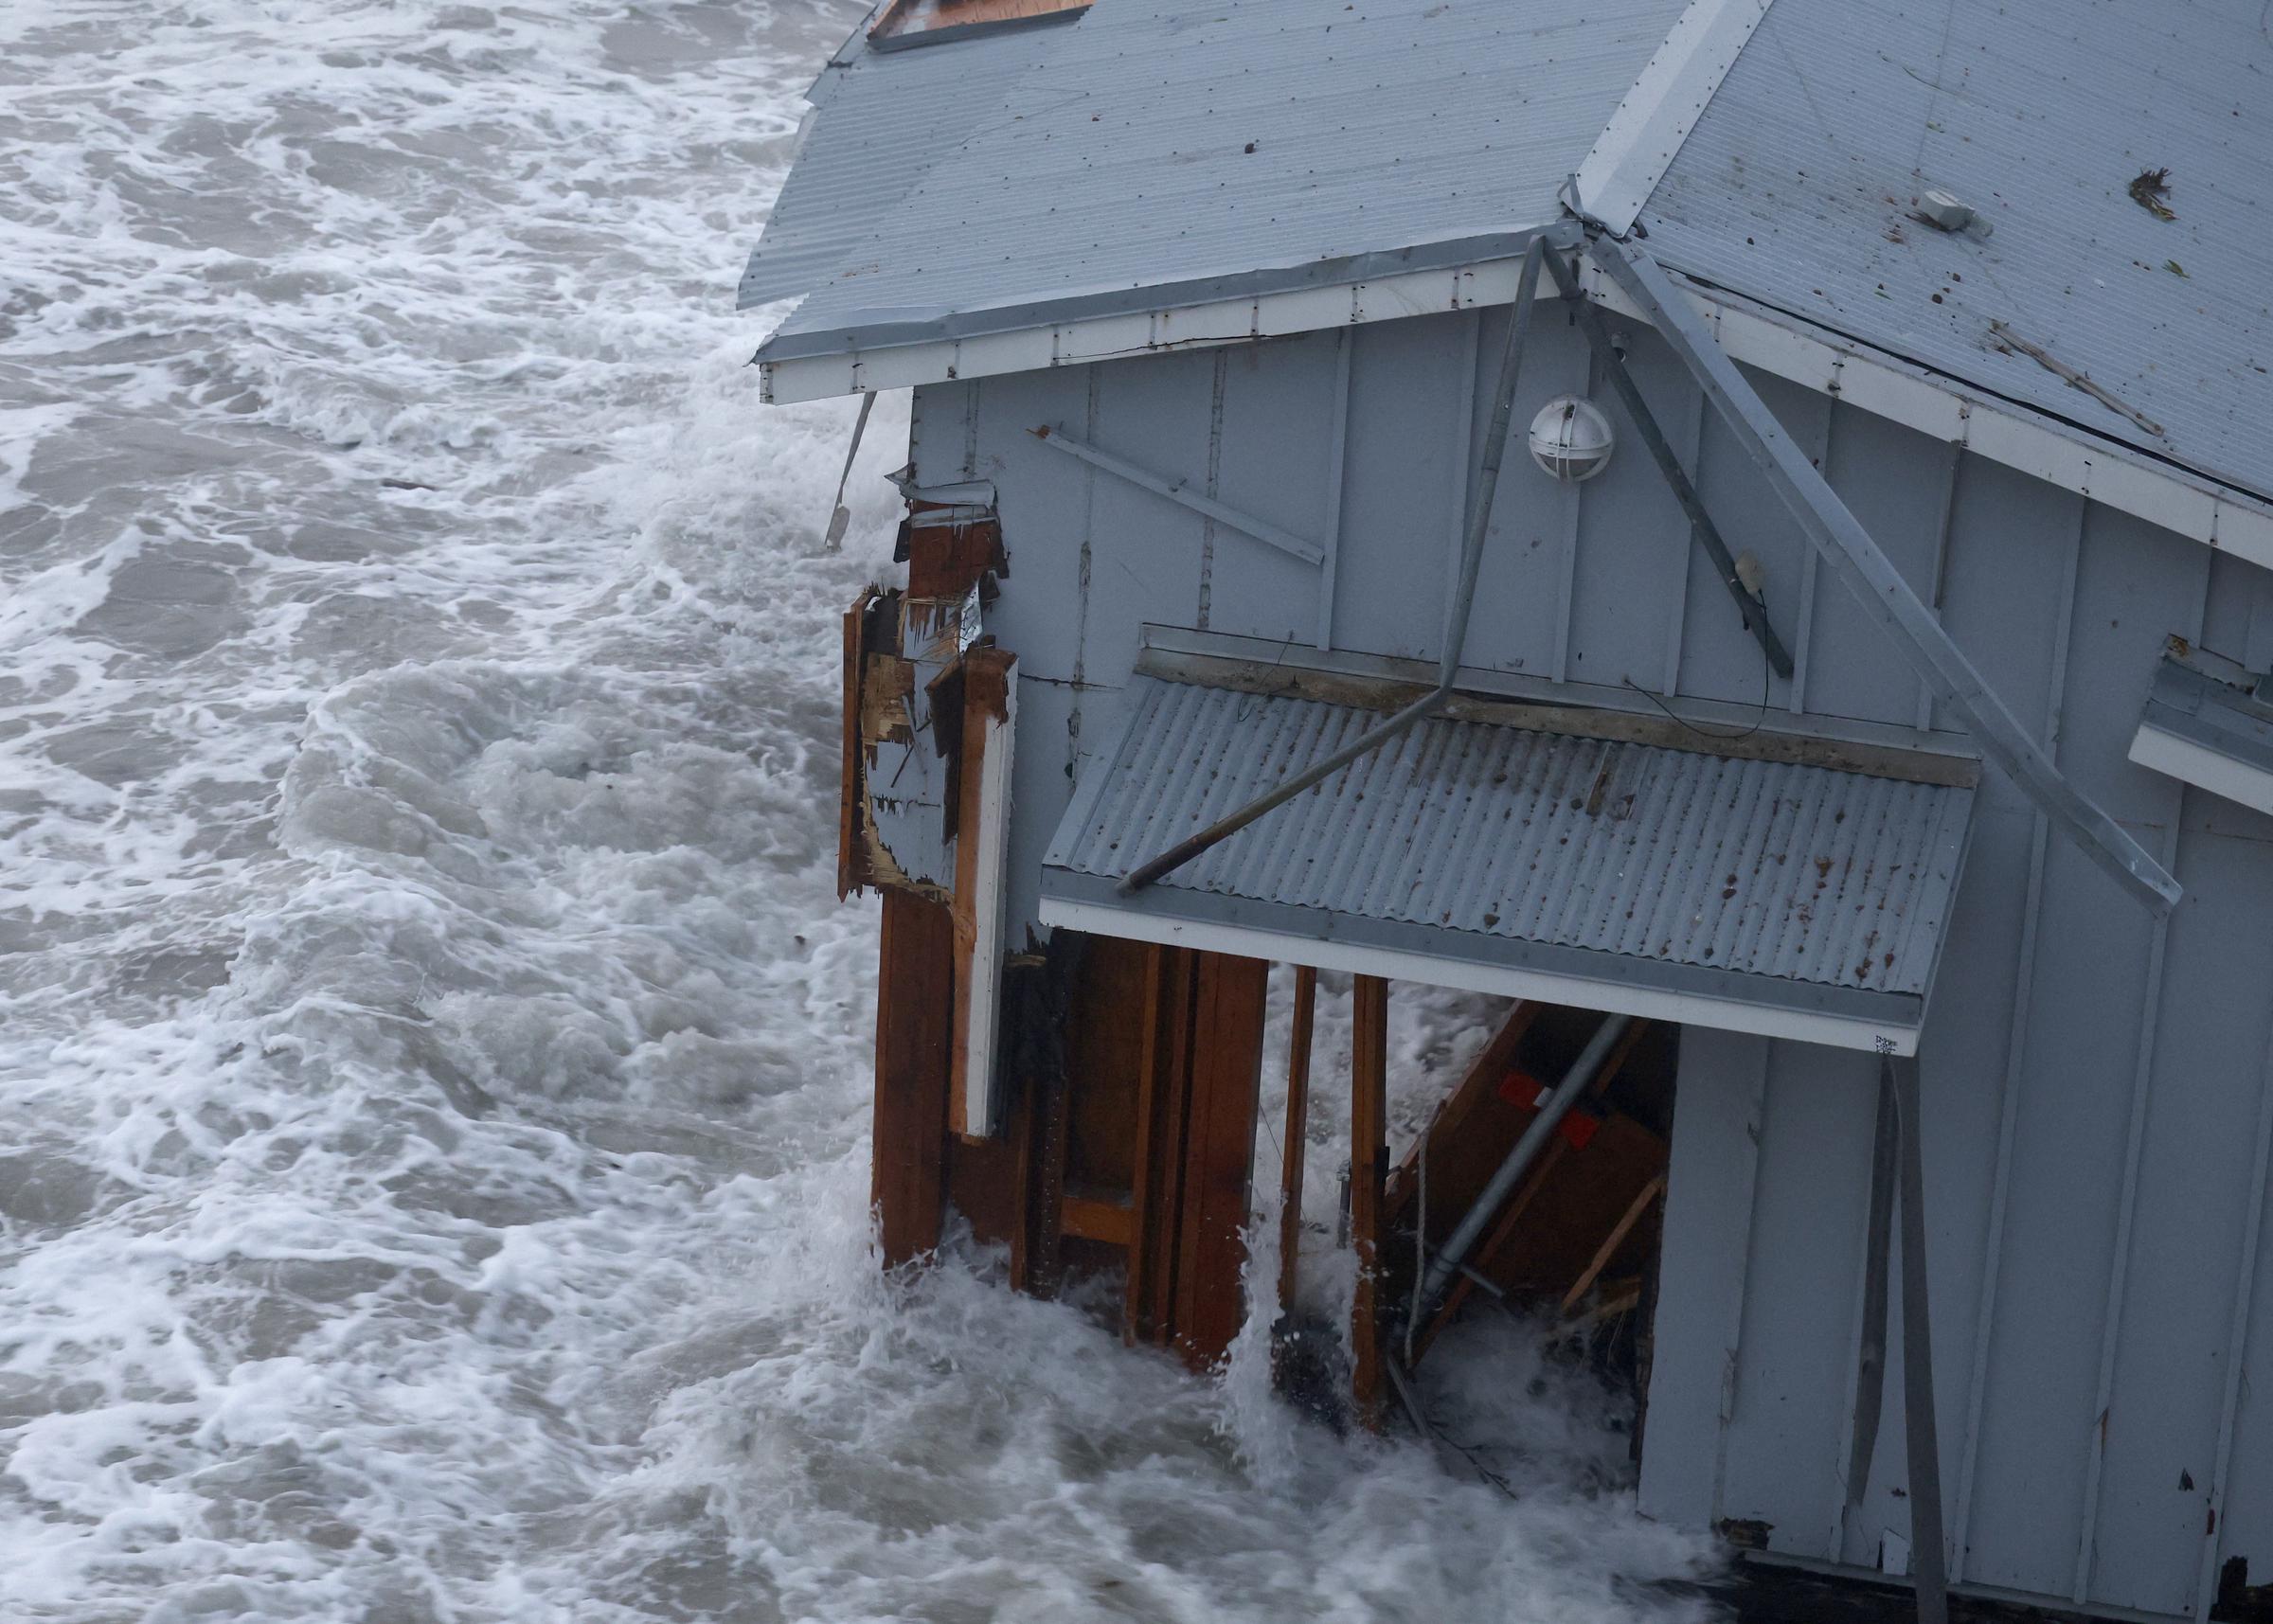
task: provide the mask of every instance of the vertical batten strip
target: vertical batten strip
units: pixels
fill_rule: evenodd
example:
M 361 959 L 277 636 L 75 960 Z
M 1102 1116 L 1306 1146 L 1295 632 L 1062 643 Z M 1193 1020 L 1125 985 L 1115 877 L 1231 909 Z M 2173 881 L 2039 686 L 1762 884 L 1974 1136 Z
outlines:
M 2071 1597 L 2079 1606 L 2086 1599 L 2096 1556 L 2098 1524 L 2111 1404 L 2128 1277 L 2149 1088 L 2161 1015 L 2161 994 L 2169 932 L 2167 913 L 2155 921 L 2143 998 L 2116 1231 L 2103 1319 L 2100 1367 L 2092 1414 L 2077 1554 Z M 2165 867 L 2175 872 L 2183 787 L 2174 784 L 2174 808 L 2160 857 Z
M 1812 648 L 1820 560 L 1817 549 L 1802 540 L 1799 598 L 1792 652 L 1794 667 L 1787 696 L 1789 710 L 1797 715 L 1806 711 L 1806 689 L 1812 664 Z M 1809 454 L 1812 461 L 1829 484 L 1832 440 L 1838 403 L 1835 392 L 1825 400 L 1820 430 Z
M 1978 1467 L 1980 1428 L 1998 1285 L 2015 1127 L 2027 1046 L 2049 830 L 2048 814 L 2033 811 L 2031 851 L 2007 1058 L 2002 1084 L 2001 1114 L 1994 1169 L 1964 1429 L 1954 1511 L 1949 1524 L 1951 1584 L 1961 1582 L 1967 1564 L 1970 1516 Z M 2081 507 L 2076 542 L 2064 575 L 2053 649 L 2044 739 L 2045 750 L 2056 756 L 2062 730 L 2067 675 L 2083 540 Z
M 1966 455 L 1961 440 L 1947 444 L 1948 466 L 1944 483 L 1943 499 L 1937 530 L 1926 605 L 1937 620 L 1941 620 L 1948 548 L 1954 524 L 1960 473 Z M 1915 724 L 1921 731 L 1932 728 L 1934 694 L 1931 685 L 1922 675 L 1919 679 Z
M 1775 1043 L 1771 1039 L 1758 1044 L 1760 1060 L 1755 1085 L 1747 1101 L 1741 1146 L 1745 1163 L 1742 1173 L 1745 1209 L 1745 1239 L 1728 1294 L 1731 1314 L 1721 1381 L 1710 1500 L 1710 1522 L 1717 1524 L 1725 1513 L 1724 1499 L 1730 1433 L 1734 1417 L 1745 1307 L 1756 1239 L 1759 1232 L 1759 1163 L 1764 1133 L 1765 1101 Z
M 1345 327 L 1337 330 L 1334 389 L 1332 407 L 1326 512 L 1321 542 L 1324 552 L 1319 573 L 1315 645 L 1321 651 L 1332 651 L 1334 599 L 1344 491 L 1354 328 Z
M 2072 1598 L 2080 1605 L 2087 1598 L 2094 1569 L 2106 1441 L 2127 1285 L 2149 1092 L 2159 1027 L 2170 920 L 2167 913 L 2156 920 L 2140 1017 L 2141 1027 L 2125 1151 L 2124 1172 L 2103 1335 L 2102 1358 L 2094 1409 Z M 2185 807 L 2185 785 L 2176 781 L 2166 781 L 2169 817 L 2159 859 L 2166 869 L 2175 875 Z M 2208 614 L 2207 600 L 2189 631 L 2198 642 Z M 2203 574 L 2206 598 L 2212 573 L 2206 565 Z
M 1552 680 L 1560 684 L 1568 680 L 1578 553 L 1582 536 L 1583 511 L 1587 483 L 1581 481 L 1566 487 L 1566 521 L 1558 561 L 1559 577 L 1550 670 Z M 1589 346 L 1583 389 L 1589 400 L 1599 387 L 1600 361 Z

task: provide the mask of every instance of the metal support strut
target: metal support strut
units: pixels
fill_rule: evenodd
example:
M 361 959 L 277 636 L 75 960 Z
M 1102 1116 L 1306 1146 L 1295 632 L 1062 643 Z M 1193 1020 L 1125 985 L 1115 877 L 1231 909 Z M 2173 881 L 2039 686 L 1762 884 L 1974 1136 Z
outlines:
M 2035 739 L 2019 723 L 1736 368 L 1694 307 L 1650 256 L 1637 245 L 1604 236 L 1591 240 L 1590 252 L 1668 343 L 1820 556 L 1829 562 L 1942 701 L 1960 715 L 1987 756 L 2089 857 L 2158 917 L 2168 912 L 2183 895 L 2180 884 L 2107 813 L 2069 783 Z
M 1332 756 L 1136 867 L 1118 883 L 1119 895 L 1132 895 L 1408 730 L 1440 709 L 1450 696 L 1464 650 L 1483 547 L 1508 436 L 1534 301 L 1535 285 L 1545 255 L 1544 238 L 1533 236 L 1522 261 L 1478 481 L 1468 510 L 1459 590 L 1449 609 L 1438 685 L 1433 690 Z
M 1743 582 L 1727 546 L 1611 339 L 1597 306 L 1584 294 L 1560 256 L 1548 257 L 1562 295 L 1597 357 L 1636 431 L 1690 522 L 1696 541 L 1705 548 L 1714 569 L 1739 608 L 1745 626 L 1758 641 L 1774 673 L 1788 680 L 1794 675 L 1794 660 L 1771 623 L 1764 602 Z

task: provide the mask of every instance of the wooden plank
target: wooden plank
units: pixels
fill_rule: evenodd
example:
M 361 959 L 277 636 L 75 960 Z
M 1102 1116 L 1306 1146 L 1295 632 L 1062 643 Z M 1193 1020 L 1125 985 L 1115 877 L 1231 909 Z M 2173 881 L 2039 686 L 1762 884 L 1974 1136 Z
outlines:
M 1652 1205 L 1664 1193 L 1667 1176 L 1661 1170 L 1644 1187 L 1630 1205 L 1565 1296 L 1559 1310 L 1560 1316 L 1567 1318 L 1592 1287 Z
M 1015 657 L 999 648 L 978 647 L 962 656 L 962 714 L 955 892 L 951 907 L 955 944 L 954 1002 L 948 1114 L 950 1129 L 965 1138 L 989 1138 L 996 1127 L 995 1094 L 999 1057 L 1010 777 L 1016 706 Z
M 1352 1076 L 1351 1176 L 1351 1232 L 1359 1265 L 1351 1333 L 1353 1354 L 1352 1401 L 1360 1423 L 1376 1432 L 1381 1429 L 1383 1387 L 1379 1285 L 1387 1125 L 1387 982 L 1382 978 L 1360 976 L 1352 984 Z
M 901 890 L 887 889 L 884 892 L 877 1008 L 872 1193 L 884 1262 L 889 1268 L 937 1249 L 940 1232 L 951 1025 L 952 923 L 945 907 Z
M 1199 955 L 1192 1029 L 1190 1098 L 1175 1298 L 1175 1343 L 1188 1364 L 1196 1369 L 1211 1368 L 1226 1354 L 1245 1317 L 1244 1274 L 1267 988 L 1268 961 L 1210 953 Z
M 1127 1249 L 1133 1248 L 1136 1233 L 1134 1204 L 1125 1197 L 1086 1192 L 1077 1193 L 1065 1192 L 1059 1206 L 1061 1230 L 1064 1236 L 1097 1241 Z
M 1297 1289 L 1306 1153 L 1307 1112 L 1315 1022 L 1316 973 L 1315 967 L 1301 966 L 1296 972 L 1289 1048 L 1288 1097 L 1282 1154 L 1279 1305 L 1281 1313 L 1292 1312 Z

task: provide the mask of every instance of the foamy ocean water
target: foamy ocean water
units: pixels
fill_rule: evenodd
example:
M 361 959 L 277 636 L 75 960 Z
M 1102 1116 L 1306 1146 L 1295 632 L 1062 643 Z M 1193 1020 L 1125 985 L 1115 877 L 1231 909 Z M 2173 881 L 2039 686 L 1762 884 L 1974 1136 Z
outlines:
M 0 1616 L 12 1620 L 1258 1619 L 1600 1620 L 1693 1615 L 1643 1581 L 1699 1570 L 1700 1547 L 1633 1515 L 1619 1403 L 1490 1325 L 1435 1377 L 1430 1403 L 1517 1489 L 1514 1502 L 1416 1441 L 1345 1440 L 1271 1399 L 1260 1323 L 1218 1383 L 1196 1383 L 1067 1306 L 1010 1295 L 994 1258 L 966 1245 L 915 1279 L 881 1278 L 868 1248 L 866 1133 L 875 907 L 833 900 L 838 613 L 864 580 L 886 573 L 904 400 L 883 402 L 861 461 L 848 550 L 818 551 L 851 408 L 761 409 L 732 285 L 788 156 L 800 90 L 858 13 L 848 5 L 10 0 L 0 6 Z M 1407 1060 L 1473 1047 L 1472 1009 L 1414 998 L 1398 1039 Z M 1331 1218 L 1333 1112 L 1315 1125 L 1314 1217 Z

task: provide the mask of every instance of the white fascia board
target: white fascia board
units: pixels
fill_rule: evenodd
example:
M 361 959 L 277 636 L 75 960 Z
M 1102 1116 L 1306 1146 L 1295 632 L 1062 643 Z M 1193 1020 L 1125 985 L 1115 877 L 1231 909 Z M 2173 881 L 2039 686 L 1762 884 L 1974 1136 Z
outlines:
M 1710 325 L 1725 353 L 1745 365 L 1851 403 L 1869 412 L 2265 568 L 2273 569 L 2273 508 L 2176 467 L 1912 365 L 1721 290 L 1707 289 L 1666 268 Z M 1650 324 L 1589 258 L 1582 260 L 1580 285 L 1603 309 L 1642 327 Z
M 1345 326 L 1514 302 L 1522 260 L 1519 256 L 1435 270 L 1399 274 L 1353 284 L 1295 290 L 1144 312 L 1095 316 L 1024 330 L 760 363 L 761 400 L 779 404 L 933 383 L 1047 369 L 1177 349 L 1209 348 Z M 1549 297 L 1555 293 L 1543 266 L 1538 278 Z
M 2273 570 L 2273 507 L 2144 455 L 1727 293 L 1704 289 L 1673 272 L 1731 358 L 2215 548 Z M 1303 289 L 1156 312 L 1101 316 L 1019 330 L 760 363 L 761 400 L 781 403 L 1230 344 L 1419 314 L 1512 303 L 1521 259 L 1511 258 L 1342 286 Z M 1580 283 L 1600 305 L 1625 320 L 1649 325 L 1589 259 L 1581 259 Z
M 1624 236 L 1766 12 L 1773 0 L 1691 0 L 1614 112 L 1577 171 L 1578 205 L 1616 235 Z
M 2155 724 L 2151 714 L 2139 727 L 2127 753 L 2131 761 L 2259 812 L 2273 814 L 2273 775 Z
M 1104 937 L 1266 959 L 1494 995 L 1533 999 L 1613 1013 L 1872 1052 L 1914 1056 L 1920 1037 L 1916 1028 L 1497 965 L 1212 922 L 1193 921 L 1044 895 L 1040 906 L 1041 923 Z

